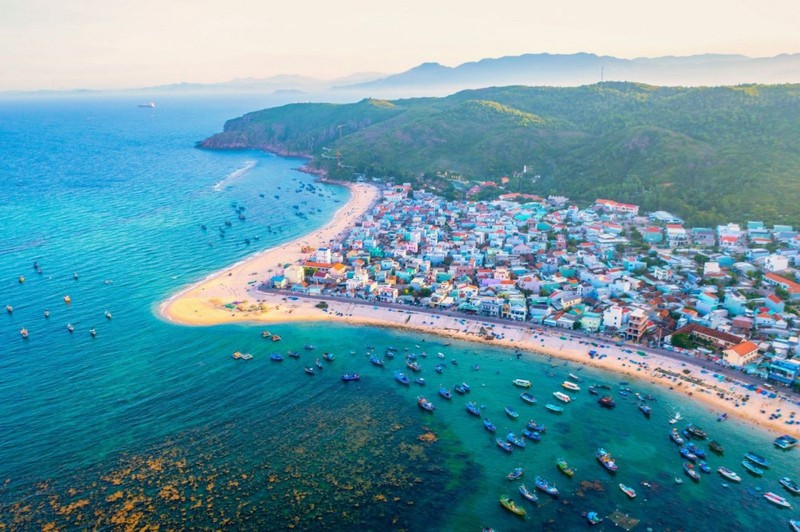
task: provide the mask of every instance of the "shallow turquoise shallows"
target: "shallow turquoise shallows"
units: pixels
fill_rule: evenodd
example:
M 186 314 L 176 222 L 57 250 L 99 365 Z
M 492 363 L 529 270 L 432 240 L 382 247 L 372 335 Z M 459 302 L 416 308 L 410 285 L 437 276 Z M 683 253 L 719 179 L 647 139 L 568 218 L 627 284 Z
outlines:
M 283 340 L 277 343 L 260 338 L 264 327 L 243 325 L 195 328 L 172 325 L 157 316 L 158 304 L 175 291 L 255 252 L 296 237 L 324 224 L 349 196 L 345 188 L 314 183 L 313 177 L 293 170 L 304 162 L 255 152 L 211 152 L 194 149 L 195 142 L 220 129 L 225 119 L 272 104 L 268 99 L 177 99 L 158 101 L 155 109 L 139 108 L 135 98 L 0 101 L 0 307 L 14 307 L 0 316 L 0 524 L 17 529 L 40 528 L 49 522 L 62 529 L 158 524 L 166 528 L 286 529 L 403 528 L 414 530 L 478 530 L 485 525 L 501 530 L 572 529 L 585 526 L 584 511 L 609 516 L 617 509 L 639 521 L 636 530 L 784 529 L 797 511 L 780 510 L 762 497 L 771 490 L 800 505 L 777 481 L 783 475 L 800 478 L 799 451 L 777 452 L 769 436 L 728 421 L 661 388 L 633 381 L 624 386 L 651 398 L 652 418 L 644 418 L 633 395 L 619 395 L 621 378 L 528 353 L 519 359 L 509 351 L 378 329 L 312 324 L 270 326 Z M 670 441 L 668 418 L 676 413 L 700 426 L 725 447 L 725 453 L 707 458 L 714 472 L 695 483 L 684 474 L 677 446 Z M 511 431 L 519 436 L 529 419 L 548 426 L 540 441 L 506 455 L 494 442 Z M 544 409 L 570 371 L 584 380 L 561 415 Z M 402 386 L 392 377 L 407 353 L 415 353 L 427 384 Z M 540 491 L 538 508 L 519 497 L 520 482 L 533 490 L 537 474 L 556 484 L 562 497 L 553 500 Z M 748 449 L 766 456 L 772 465 L 761 478 L 751 476 L 739 464 Z M 602 410 L 585 389 L 589 383 L 607 383 L 619 406 Z M 619 463 L 613 477 L 595 461 L 597 447 L 605 447 Z M 493 436 L 464 407 L 472 400 L 498 428 Z M 530 379 L 537 405 L 523 403 L 512 379 Z M 529 512 L 526 521 L 504 510 L 497 500 L 507 494 Z M 467 382 L 472 391 L 446 401 L 436 390 Z M 303 371 L 326 351 L 336 356 L 312 377 Z M 715 469 L 723 464 L 743 477 L 741 484 L 726 483 Z M 382 369 L 369 362 L 371 353 L 384 358 L 389 346 L 397 350 Z M 564 457 L 577 473 L 570 479 L 556 469 L 556 460 Z M 300 357 L 273 363 L 269 354 L 297 351 Z M 433 414 L 416 407 L 420 394 L 436 404 Z M 361 381 L 343 383 L 339 377 L 348 370 L 361 373 Z M 525 469 L 521 480 L 509 481 L 505 476 L 517 467 Z M 638 496 L 630 501 L 617 484 L 633 486 Z M 252 353 L 253 360 L 233 360 L 233 351 Z M 503 413 L 506 405 L 521 413 L 516 421 Z

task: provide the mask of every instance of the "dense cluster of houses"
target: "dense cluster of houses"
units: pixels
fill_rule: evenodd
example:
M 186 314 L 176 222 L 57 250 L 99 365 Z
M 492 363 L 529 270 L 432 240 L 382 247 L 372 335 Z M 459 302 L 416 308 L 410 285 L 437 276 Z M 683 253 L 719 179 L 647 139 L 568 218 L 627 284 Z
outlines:
M 767 226 L 754 220 L 743 226 L 731 223 L 713 228 L 687 228 L 681 219 L 663 210 L 641 215 L 638 206 L 600 198 L 590 208 L 580 209 L 564 197 L 541 198 L 533 195 L 506 194 L 493 201 L 447 201 L 425 190 L 412 190 L 408 184 L 386 187 L 380 200 L 342 241 L 314 251 L 312 258 L 302 264 L 291 265 L 270 281 L 273 287 L 300 292 L 424 306 L 620 337 L 628 341 L 688 351 L 724 364 L 753 370 L 783 385 L 800 385 L 800 348 L 797 310 L 800 305 L 800 285 L 795 280 L 795 268 L 800 262 L 800 234 L 788 225 Z

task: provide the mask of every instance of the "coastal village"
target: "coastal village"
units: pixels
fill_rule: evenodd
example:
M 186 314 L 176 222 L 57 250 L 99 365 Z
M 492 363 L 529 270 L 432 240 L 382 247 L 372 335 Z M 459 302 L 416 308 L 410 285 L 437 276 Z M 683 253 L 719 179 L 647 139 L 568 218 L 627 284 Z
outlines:
M 502 194 L 494 201 L 447 201 L 430 192 L 405 185 L 386 185 L 380 198 L 345 237 L 322 247 L 305 249 L 307 260 L 286 266 L 269 280 L 269 287 L 295 293 L 404 305 L 528 323 L 538 326 L 595 333 L 619 341 L 681 352 L 757 375 L 775 386 L 800 387 L 800 289 L 796 268 L 800 262 L 800 235 L 792 226 L 749 221 L 743 226 L 733 222 L 713 228 L 689 228 L 678 216 L 662 211 L 643 213 L 638 206 L 600 198 L 583 210 L 565 197 L 543 198 L 527 194 Z M 468 195 L 498 184 L 489 181 L 471 189 Z

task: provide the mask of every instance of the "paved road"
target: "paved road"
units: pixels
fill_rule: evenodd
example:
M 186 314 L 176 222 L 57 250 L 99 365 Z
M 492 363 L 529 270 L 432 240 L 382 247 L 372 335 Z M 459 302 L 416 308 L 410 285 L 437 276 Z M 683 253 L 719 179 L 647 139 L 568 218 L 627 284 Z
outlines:
M 457 311 L 436 309 L 408 305 L 326 295 L 315 296 L 262 287 L 253 290 L 254 297 L 260 292 L 281 295 L 285 297 L 294 297 L 329 302 L 345 303 L 389 309 L 401 312 L 412 312 L 434 316 L 441 315 L 449 316 L 481 324 L 487 323 L 507 327 L 528 327 L 530 331 L 542 332 L 546 334 L 581 339 L 614 348 L 616 341 L 607 336 L 576 330 L 567 330 L 497 318 L 470 315 Z M 713 373 L 720 374 L 735 380 L 760 387 L 764 385 L 764 379 L 743 373 L 737 369 L 721 366 L 704 359 L 664 349 L 647 347 L 637 344 L 625 342 L 622 347 L 636 351 L 641 351 L 658 355 L 683 363 L 689 363 Z M 800 398 L 800 394 L 788 388 L 778 387 L 775 391 L 791 397 L 795 402 Z M 592 348 L 601 351 L 604 347 L 587 346 L 587 351 Z

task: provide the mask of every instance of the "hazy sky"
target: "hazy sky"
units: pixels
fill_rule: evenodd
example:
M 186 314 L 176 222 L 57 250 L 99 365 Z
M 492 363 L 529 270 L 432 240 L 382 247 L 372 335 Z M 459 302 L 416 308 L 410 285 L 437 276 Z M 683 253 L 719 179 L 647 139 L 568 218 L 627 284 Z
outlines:
M 280 74 L 300 74 L 328 79 L 364 71 L 395 73 L 429 60 L 452 66 L 481 58 L 542 52 L 559 53 L 587 52 L 625 57 L 727 53 L 761 56 L 800 52 L 800 0 L 672 0 L 664 3 L 639 0 L 493 0 L 323 0 L 233 0 L 0 0 L 0 90 L 137 87 L 178 82 L 218 82 L 240 77 L 264 77 Z

